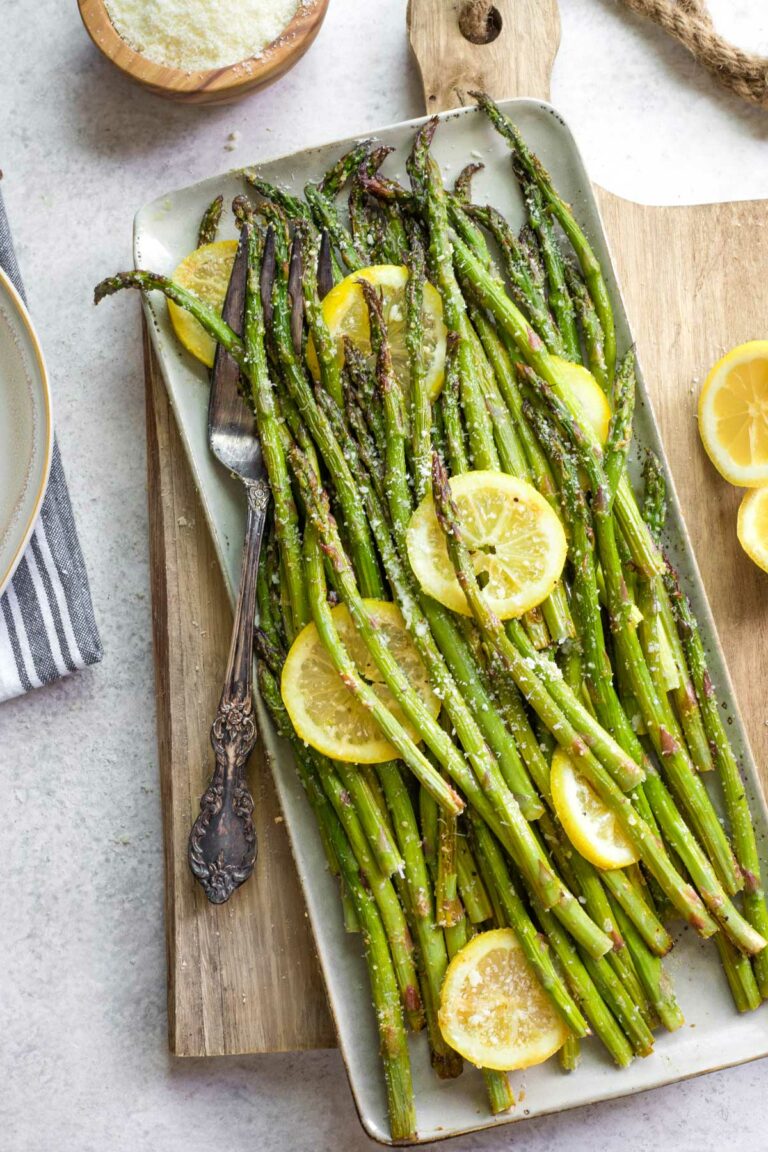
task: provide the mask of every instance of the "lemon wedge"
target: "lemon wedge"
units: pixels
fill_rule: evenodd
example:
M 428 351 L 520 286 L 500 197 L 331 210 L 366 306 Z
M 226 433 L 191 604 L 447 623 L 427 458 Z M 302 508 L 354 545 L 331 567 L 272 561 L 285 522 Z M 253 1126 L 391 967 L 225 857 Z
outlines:
M 698 408 L 699 432 L 705 449 L 716 469 L 732 484 L 743 487 L 757 487 L 768 482 L 768 340 L 745 343 L 733 349 L 712 368 L 701 391 Z
M 451 479 L 451 491 L 458 508 L 465 543 L 488 604 L 501 620 L 519 616 L 547 599 L 561 574 L 566 558 L 566 538 L 561 522 L 548 503 L 531 484 L 508 475 L 491 471 L 472 471 Z M 447 607 L 463 615 L 471 615 L 471 611 L 457 579 L 435 511 L 432 496 L 428 495 L 414 512 L 407 531 L 407 550 L 411 567 L 423 590 Z
M 745 494 L 739 509 L 737 523 L 737 535 L 742 547 L 749 557 L 764 571 L 768 572 L 768 488 L 764 487 L 751 490 Z
M 281 689 L 283 701 L 299 737 L 315 749 L 336 760 L 370 764 L 397 758 L 398 753 L 385 739 L 370 712 L 351 694 L 333 665 L 314 623 L 310 623 L 296 636 L 283 667 Z M 426 670 L 408 634 L 399 608 L 391 602 L 369 599 L 364 602 L 373 615 L 395 659 L 435 719 L 440 711 L 440 702 L 430 688 Z M 407 722 L 357 631 L 347 608 L 342 604 L 332 608 L 333 620 L 342 642 L 361 675 L 371 686 L 379 698 L 418 744 L 420 737 Z
M 404 265 L 373 265 L 350 274 L 326 295 L 322 303 L 323 316 L 336 345 L 338 358 L 343 362 L 343 337 L 347 336 L 367 356 L 371 355 L 369 317 L 362 290 L 357 281 L 363 278 L 380 290 L 395 374 L 407 394 L 410 380 L 406 335 L 406 289 L 409 273 Z M 442 301 L 436 289 L 428 281 L 424 286 L 423 309 L 424 338 L 423 345 L 426 368 L 426 386 L 432 401 L 439 394 L 443 381 L 447 332 L 443 319 Z M 307 361 L 316 379 L 320 376 L 315 348 L 310 340 L 307 349 Z
M 237 240 L 223 240 L 204 245 L 191 252 L 176 268 L 172 278 L 180 285 L 196 295 L 200 299 L 218 312 L 222 310 L 237 249 Z M 168 308 L 171 321 L 175 334 L 186 350 L 208 367 L 213 365 L 216 343 L 190 314 L 169 300 Z
M 558 817 L 570 841 L 582 856 L 600 869 L 620 869 L 637 862 L 639 858 L 617 819 L 598 796 L 584 777 L 577 772 L 571 760 L 563 750 L 558 747 L 553 755 L 550 781 L 553 803 Z
M 546 1060 L 562 1047 L 569 1032 L 542 988 L 513 931 L 505 927 L 478 934 L 457 953 L 448 967 L 442 988 L 438 1020 L 441 1031 L 447 1043 L 472 1063 L 480 1067 L 506 1071 L 531 1067 Z

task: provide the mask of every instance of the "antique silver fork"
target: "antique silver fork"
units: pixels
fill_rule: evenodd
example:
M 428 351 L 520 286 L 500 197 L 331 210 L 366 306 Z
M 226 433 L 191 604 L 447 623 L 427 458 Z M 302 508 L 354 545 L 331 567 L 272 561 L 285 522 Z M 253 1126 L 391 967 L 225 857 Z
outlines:
M 216 763 L 189 838 L 188 855 L 190 867 L 212 903 L 221 904 L 251 875 L 258 848 L 253 822 L 253 801 L 245 777 L 245 767 L 258 735 L 253 707 L 252 679 L 253 661 L 253 630 L 258 564 L 270 493 L 253 414 L 239 391 L 240 371 L 234 359 L 218 345 L 213 367 L 208 416 L 208 447 L 224 467 L 243 481 L 247 497 L 247 520 L 240 581 L 224 686 L 210 735 Z M 239 336 L 242 332 L 248 270 L 248 228 L 242 230 L 222 315 Z

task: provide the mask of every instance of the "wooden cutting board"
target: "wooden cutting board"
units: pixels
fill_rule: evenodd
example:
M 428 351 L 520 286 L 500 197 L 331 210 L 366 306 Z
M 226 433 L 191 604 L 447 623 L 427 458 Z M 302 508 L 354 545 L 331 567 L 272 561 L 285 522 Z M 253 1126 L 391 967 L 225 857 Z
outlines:
M 260 849 L 255 876 L 222 908 L 209 905 L 187 871 L 186 839 L 210 765 L 209 727 L 219 695 L 232 615 L 202 512 L 156 364 L 145 343 L 150 526 L 159 757 L 164 811 L 170 1050 L 177 1055 L 214 1055 L 324 1047 L 335 1041 L 303 902 L 267 766 L 258 748 L 250 763 Z M 748 339 L 768 336 L 768 202 L 752 202 L 669 208 L 642 207 L 597 189 L 628 311 L 685 516 L 758 765 L 768 765 L 768 716 L 764 659 L 768 646 L 768 579 L 743 556 L 734 535 L 739 494 L 718 477 L 699 444 L 695 418 L 698 387 L 709 367 L 728 347 Z M 410 0 L 409 35 L 421 69 L 427 111 L 432 112 L 471 102 L 466 91 L 481 86 L 498 98 L 522 95 L 546 98 L 560 34 L 556 0 L 495 0 L 502 31 L 491 44 L 470 44 L 458 29 L 463 0 Z

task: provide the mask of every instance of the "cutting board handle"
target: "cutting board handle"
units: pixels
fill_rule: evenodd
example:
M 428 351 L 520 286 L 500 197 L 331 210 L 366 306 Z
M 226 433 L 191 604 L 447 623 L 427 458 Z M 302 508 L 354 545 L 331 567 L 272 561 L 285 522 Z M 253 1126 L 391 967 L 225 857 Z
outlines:
M 475 102 L 468 94 L 472 89 L 483 89 L 497 99 L 523 96 L 548 99 L 550 78 L 560 39 L 560 24 L 557 0 L 495 0 L 488 32 L 494 38 L 485 43 L 472 43 L 462 30 L 467 28 L 466 9 L 472 6 L 472 0 L 408 0 L 408 25 L 410 42 L 420 68 L 427 113 L 433 113 Z

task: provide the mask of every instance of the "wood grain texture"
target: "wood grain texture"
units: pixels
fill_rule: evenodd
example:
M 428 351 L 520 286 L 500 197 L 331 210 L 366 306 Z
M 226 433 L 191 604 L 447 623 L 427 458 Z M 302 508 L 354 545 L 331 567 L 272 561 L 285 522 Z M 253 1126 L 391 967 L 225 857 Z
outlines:
M 159 753 L 165 839 L 169 1036 L 170 1051 L 181 1057 L 326 1047 L 336 1043 L 306 912 L 268 764 L 257 746 L 249 770 L 259 851 L 255 874 L 223 907 L 209 904 L 187 864 L 187 838 L 211 767 L 210 726 L 218 702 L 232 624 L 232 614 L 224 584 L 159 372 L 145 338 L 151 562 Z
M 459 18 L 467 0 L 408 0 L 408 25 L 410 42 L 420 70 L 424 92 L 425 107 L 428 114 L 474 103 L 468 93 L 475 89 L 485 90 L 498 99 L 525 96 L 547 99 L 552 68 L 559 44 L 560 24 L 556 0 L 496 0 L 494 5 L 501 19 L 501 32 L 491 43 L 480 45 L 469 42 L 460 31 Z
M 109 17 L 104 0 L 78 0 L 81 18 L 94 44 L 117 68 L 132 80 L 159 96 L 183 103 L 225 104 L 234 102 L 248 94 L 271 84 L 297 63 L 314 41 L 324 20 L 329 0 L 304 0 L 279 38 L 265 48 L 260 56 L 221 68 L 189 72 L 153 62 L 132 49 L 117 32 Z
M 150 469 L 149 484 L 160 757 L 165 816 L 170 1042 L 175 1053 L 199 1055 L 325 1046 L 334 1038 L 285 832 L 279 824 L 271 780 L 257 750 L 253 772 L 260 850 L 255 877 L 221 910 L 208 906 L 186 870 L 186 838 L 209 762 L 208 730 L 218 696 L 231 619 L 224 588 L 159 374 L 147 360 L 147 411 Z M 639 206 L 597 190 L 645 376 L 756 760 L 767 784 L 768 735 L 763 654 L 768 643 L 767 580 L 740 551 L 734 531 L 739 494 L 718 477 L 699 444 L 695 419 L 697 386 L 724 348 L 764 334 L 768 309 L 768 205 L 761 202 L 664 209 Z M 503 31 L 492 45 L 472 46 L 458 32 L 459 1 L 410 0 L 410 37 L 420 65 L 428 110 L 435 111 L 468 103 L 466 92 L 479 85 L 498 98 L 522 95 L 548 98 L 550 73 L 560 37 L 556 0 L 497 0 Z

